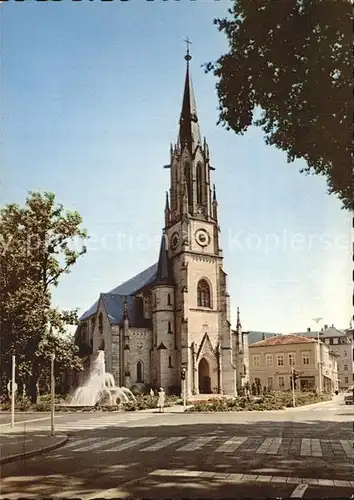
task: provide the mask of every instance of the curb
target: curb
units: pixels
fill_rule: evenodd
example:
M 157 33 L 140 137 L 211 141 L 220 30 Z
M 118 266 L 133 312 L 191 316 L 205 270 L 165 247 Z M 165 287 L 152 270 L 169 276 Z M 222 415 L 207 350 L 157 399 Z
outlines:
M 18 460 L 24 458 L 29 458 L 58 448 L 64 445 L 68 441 L 69 437 L 68 435 L 61 435 L 62 439 L 58 442 L 49 446 L 45 446 L 31 451 L 26 452 L 8 456 L 1 459 L 0 460 L 0 464 L 4 464 Z

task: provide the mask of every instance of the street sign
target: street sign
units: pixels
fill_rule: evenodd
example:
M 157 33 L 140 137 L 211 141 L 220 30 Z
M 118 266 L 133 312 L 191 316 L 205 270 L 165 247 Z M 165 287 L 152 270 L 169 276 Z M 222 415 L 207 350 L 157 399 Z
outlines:
M 12 383 L 10 380 L 7 385 L 7 388 L 10 393 L 12 390 Z M 15 381 L 14 386 L 15 393 L 17 391 L 18 387 L 17 383 Z

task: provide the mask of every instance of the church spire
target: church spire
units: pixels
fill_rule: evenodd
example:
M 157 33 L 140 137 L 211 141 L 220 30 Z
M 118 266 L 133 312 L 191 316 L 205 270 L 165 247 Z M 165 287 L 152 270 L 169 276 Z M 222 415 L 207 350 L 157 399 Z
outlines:
M 179 142 L 182 149 L 187 145 L 189 152 L 193 154 L 199 142 L 201 144 L 201 139 L 197 114 L 196 105 L 192 83 L 190 75 L 189 63 L 192 58 L 189 51 L 189 45 L 192 43 L 186 38 L 187 48 L 187 52 L 185 56 L 185 59 L 187 63 L 184 91 L 180 120 L 179 137 Z

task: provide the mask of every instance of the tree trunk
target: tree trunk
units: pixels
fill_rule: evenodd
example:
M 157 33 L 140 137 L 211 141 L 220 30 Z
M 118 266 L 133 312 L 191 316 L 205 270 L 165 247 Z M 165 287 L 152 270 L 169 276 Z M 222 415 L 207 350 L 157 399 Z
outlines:
M 32 404 L 36 404 L 37 400 L 37 383 L 38 377 L 36 376 L 31 375 L 29 379 L 28 394 L 30 400 Z

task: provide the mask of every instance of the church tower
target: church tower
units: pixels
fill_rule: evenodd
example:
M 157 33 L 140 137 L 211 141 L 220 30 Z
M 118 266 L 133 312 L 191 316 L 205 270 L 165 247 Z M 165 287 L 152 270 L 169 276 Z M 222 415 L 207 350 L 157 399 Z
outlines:
M 234 353 L 229 314 L 229 297 L 227 291 L 226 274 L 223 269 L 223 257 L 219 242 L 218 206 L 215 186 L 212 186 L 211 173 L 214 169 L 211 164 L 208 144 L 206 140 L 201 138 L 195 98 L 190 73 L 190 52 L 187 44 L 186 65 L 186 73 L 177 144 L 171 145 L 170 156 L 170 189 L 166 199 L 164 236 L 168 261 L 170 262 L 173 279 L 163 285 L 165 293 L 172 293 L 171 282 L 174 283 L 174 327 L 175 356 L 177 384 L 181 384 L 180 375 L 183 368 L 186 373 L 186 396 L 202 393 L 213 393 L 236 394 L 236 357 Z

